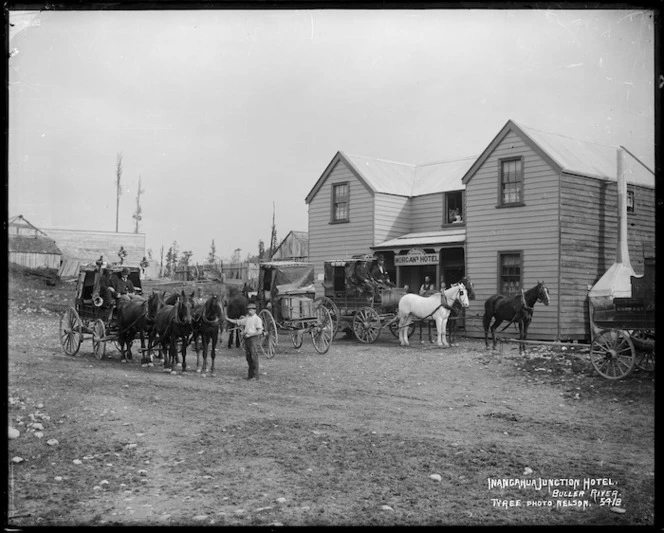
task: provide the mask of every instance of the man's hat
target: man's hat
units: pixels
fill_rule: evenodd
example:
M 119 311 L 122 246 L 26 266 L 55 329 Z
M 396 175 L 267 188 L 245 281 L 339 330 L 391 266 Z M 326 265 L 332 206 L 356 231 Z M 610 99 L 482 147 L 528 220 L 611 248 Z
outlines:
M 130 272 L 129 268 L 127 267 L 123 267 L 121 272 L 123 276 L 124 275 L 128 275 Z
M 252 303 L 250 303 L 247 305 L 247 309 L 254 309 L 255 311 L 256 307 L 256 304 Z

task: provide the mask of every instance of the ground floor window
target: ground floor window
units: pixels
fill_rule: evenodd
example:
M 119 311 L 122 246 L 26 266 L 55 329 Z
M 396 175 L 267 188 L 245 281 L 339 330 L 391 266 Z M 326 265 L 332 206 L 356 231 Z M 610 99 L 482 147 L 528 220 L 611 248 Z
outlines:
M 522 288 L 522 252 L 504 252 L 499 254 L 499 283 L 498 292 L 506 296 L 511 296 L 517 294 Z

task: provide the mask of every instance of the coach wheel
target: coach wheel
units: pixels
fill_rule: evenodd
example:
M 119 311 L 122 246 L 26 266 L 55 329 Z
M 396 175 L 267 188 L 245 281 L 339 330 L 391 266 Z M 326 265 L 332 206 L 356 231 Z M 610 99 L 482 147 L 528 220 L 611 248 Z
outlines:
M 278 334 L 276 324 L 272 315 L 268 310 L 265 309 L 258 313 L 263 323 L 263 334 L 259 340 L 259 345 L 262 352 L 267 358 L 273 358 L 276 352 L 276 348 L 278 343 Z
M 333 329 L 332 334 L 333 339 L 336 335 L 338 330 L 339 318 L 339 313 L 338 308 L 334 301 L 329 298 L 322 296 L 314 300 L 314 306 L 322 306 L 326 308 L 329 312 L 331 317 Z
M 292 333 L 291 334 L 291 338 L 293 346 L 297 349 L 301 348 L 303 341 L 304 336 L 302 330 L 297 330 Z
M 607 379 L 615 380 L 620 379 L 628 375 L 633 369 L 635 365 L 636 355 L 634 346 L 628 333 L 624 331 L 612 329 L 603 329 L 593 340 L 590 356 L 592 365 L 601 376 Z
M 100 360 L 104 357 L 106 348 L 106 342 L 104 339 L 106 335 L 105 327 L 104 323 L 101 319 L 97 319 L 94 323 L 92 331 L 92 335 L 93 349 L 95 357 Z
M 82 322 L 78 314 L 74 308 L 69 307 L 62 316 L 60 322 L 60 340 L 63 350 L 67 355 L 74 356 L 79 350 L 82 340 Z
M 636 365 L 639 369 L 651 372 L 655 371 L 655 340 L 654 331 L 648 330 L 634 330 L 629 332 L 634 345 L 638 352 L 637 356 Z
M 372 343 L 378 338 L 381 327 L 381 322 L 378 313 L 371 307 L 366 307 L 358 310 L 355 314 L 353 320 L 353 331 L 357 339 L 364 343 Z
M 328 351 L 333 338 L 333 322 L 329 310 L 323 306 L 318 306 L 316 310 L 317 319 L 316 324 L 312 327 L 311 332 L 312 342 L 316 351 L 322 354 L 326 353 Z

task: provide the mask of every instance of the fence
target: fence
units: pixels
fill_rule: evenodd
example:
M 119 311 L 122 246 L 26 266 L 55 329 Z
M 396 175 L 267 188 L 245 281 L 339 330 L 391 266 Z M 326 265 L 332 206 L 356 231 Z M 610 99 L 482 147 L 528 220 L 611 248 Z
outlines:
M 176 266 L 174 272 L 169 276 L 165 276 L 166 267 L 160 269 L 158 265 L 151 265 L 147 269 L 153 277 L 159 277 L 159 270 L 163 270 L 162 271 L 161 277 L 168 277 L 174 280 L 185 281 L 218 280 L 224 282 L 228 280 L 235 280 L 239 282 L 246 282 L 253 286 L 258 278 L 258 264 L 246 262 L 238 263 L 227 263 L 222 261 L 217 263 L 210 263 L 190 265 L 182 265 Z

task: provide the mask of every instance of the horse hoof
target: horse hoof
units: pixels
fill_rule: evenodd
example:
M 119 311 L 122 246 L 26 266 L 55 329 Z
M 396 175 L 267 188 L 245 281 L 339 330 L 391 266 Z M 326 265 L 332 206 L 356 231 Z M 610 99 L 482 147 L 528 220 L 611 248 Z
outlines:
M 170 373 L 172 375 L 177 375 L 177 371 L 173 370 L 171 370 Z
M 154 365 L 154 363 L 150 362 L 146 365 L 149 367 L 153 367 Z
M 169 368 L 165 368 L 161 371 L 164 373 L 170 373 L 171 371 L 171 369 Z
M 182 368 L 182 363 L 177 363 L 176 366 L 176 368 Z
M 145 363 L 144 363 L 140 365 L 142 366 L 140 367 L 145 368 L 149 366 Z
M 202 372 L 201 369 L 197 369 L 196 371 L 197 373 L 201 373 Z
M 121 363 L 127 363 L 127 360 L 123 359 L 122 358 Z
M 213 372 L 209 374 L 211 378 L 212 377 L 214 377 L 217 375 Z

